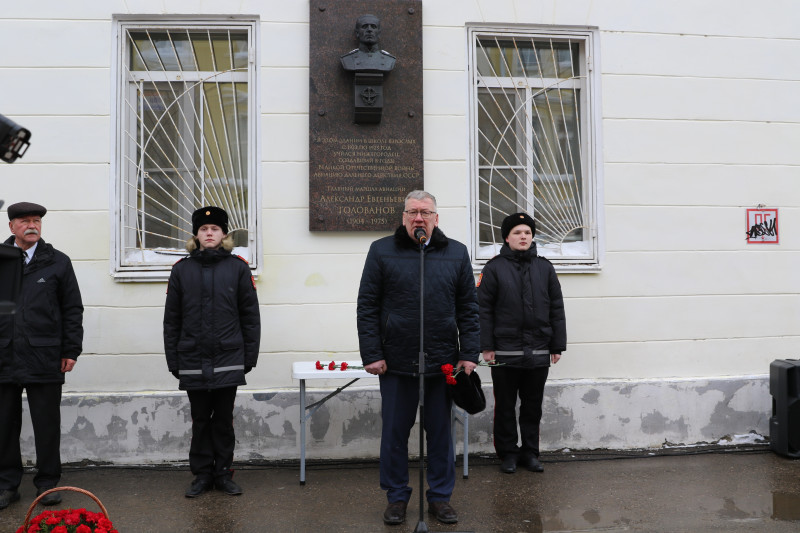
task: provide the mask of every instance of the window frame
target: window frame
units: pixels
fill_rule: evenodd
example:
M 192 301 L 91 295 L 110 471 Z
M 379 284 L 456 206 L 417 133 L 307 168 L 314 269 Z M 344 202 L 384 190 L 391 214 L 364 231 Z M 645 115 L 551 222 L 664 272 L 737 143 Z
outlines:
M 125 159 L 128 149 L 127 128 L 135 124 L 137 114 L 126 105 L 126 98 L 133 86 L 125 76 L 129 47 L 126 36 L 128 31 L 145 30 L 154 31 L 171 29 L 204 30 L 221 31 L 228 30 L 247 31 L 249 36 L 247 81 L 248 85 L 247 135 L 249 140 L 247 162 L 248 247 L 250 252 L 250 267 L 255 276 L 260 272 L 262 251 L 261 225 L 261 150 L 259 121 L 260 99 L 260 72 L 258 56 L 260 41 L 260 18 L 255 16 L 206 15 L 178 16 L 146 15 L 113 15 L 113 42 L 111 98 L 113 103 L 111 122 L 111 136 L 113 140 L 110 179 L 110 201 L 113 208 L 112 215 L 111 258 L 110 265 L 112 278 L 121 282 L 168 280 L 172 265 L 182 256 L 178 255 L 168 264 L 150 264 L 124 265 L 126 217 L 132 216 L 125 207 L 130 185 L 123 177 L 135 169 L 135 164 Z M 157 79 L 145 80 L 158 82 L 162 77 L 166 80 L 174 76 L 173 72 L 158 73 Z
M 602 146 L 599 53 L 599 30 L 594 27 L 532 25 L 467 24 L 468 65 L 469 133 L 470 247 L 475 271 L 479 272 L 490 258 L 480 250 L 480 173 L 482 168 L 479 151 L 479 99 L 480 89 L 494 89 L 479 82 L 477 54 L 479 50 L 478 40 L 487 38 L 500 40 L 518 38 L 537 41 L 550 39 L 559 40 L 569 39 L 581 41 L 579 65 L 585 70 L 585 87 L 581 88 L 581 105 L 583 110 L 580 116 L 582 144 L 584 163 L 582 167 L 582 183 L 588 229 L 583 233 L 589 252 L 586 256 L 563 256 L 553 257 L 540 247 L 539 251 L 541 255 L 550 259 L 558 272 L 597 272 L 601 270 L 604 256 L 603 221 L 603 197 Z M 508 82 L 512 77 L 507 77 L 501 81 Z

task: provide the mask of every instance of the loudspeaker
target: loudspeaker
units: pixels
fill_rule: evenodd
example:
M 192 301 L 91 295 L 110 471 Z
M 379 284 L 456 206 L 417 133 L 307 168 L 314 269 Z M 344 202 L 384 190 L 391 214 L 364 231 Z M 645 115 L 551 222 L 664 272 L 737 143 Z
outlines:
M 800 458 L 800 360 L 775 360 L 770 365 L 770 393 L 772 397 L 772 416 L 769 421 L 770 431 L 770 447 L 776 453 L 793 458 Z
M 22 280 L 23 263 L 23 254 L 21 249 L 17 247 L 4 244 L 0 244 L 0 314 L 14 314 L 21 289 Z

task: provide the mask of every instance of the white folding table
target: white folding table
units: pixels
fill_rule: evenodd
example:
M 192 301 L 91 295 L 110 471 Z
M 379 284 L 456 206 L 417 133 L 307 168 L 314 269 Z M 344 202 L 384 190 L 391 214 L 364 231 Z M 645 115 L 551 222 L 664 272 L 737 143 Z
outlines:
M 324 370 L 318 370 L 315 362 L 294 362 L 292 366 L 292 378 L 300 381 L 300 484 L 304 486 L 306 475 L 306 424 L 313 414 L 327 401 L 338 394 L 361 378 L 377 378 L 377 376 L 368 373 L 362 369 L 348 369 L 343 371 L 339 368 L 332 370 L 327 370 L 327 363 Z M 348 380 L 347 383 L 310 405 L 306 405 L 306 380 L 314 380 Z M 469 414 L 454 405 L 451 415 L 451 428 L 454 445 L 454 461 L 456 456 L 455 437 L 455 422 L 460 421 L 464 427 L 463 454 L 463 477 L 468 479 L 468 450 Z M 362 366 L 362 361 L 346 361 L 348 366 Z

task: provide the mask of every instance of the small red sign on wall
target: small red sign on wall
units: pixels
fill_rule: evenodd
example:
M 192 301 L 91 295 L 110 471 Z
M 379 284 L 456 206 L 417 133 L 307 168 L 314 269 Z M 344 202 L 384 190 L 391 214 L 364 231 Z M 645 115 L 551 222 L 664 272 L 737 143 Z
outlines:
M 768 209 L 760 208 L 758 209 L 747 209 L 747 243 L 768 243 L 775 244 L 779 243 L 778 224 L 778 209 Z

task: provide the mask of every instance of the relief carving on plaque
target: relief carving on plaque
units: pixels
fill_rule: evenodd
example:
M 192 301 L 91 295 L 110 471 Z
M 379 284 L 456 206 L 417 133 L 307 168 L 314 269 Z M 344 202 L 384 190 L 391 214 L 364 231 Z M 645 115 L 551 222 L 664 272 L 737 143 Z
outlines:
M 354 73 L 353 85 L 354 89 L 354 119 L 357 124 L 375 124 L 380 123 L 384 104 L 383 93 L 383 86 L 384 78 L 395 66 L 396 58 L 384 50 L 380 49 L 379 38 L 381 31 L 381 25 L 378 16 L 367 14 L 358 17 L 355 26 L 355 37 L 359 42 L 359 47 L 341 56 L 340 60 L 342 66 L 346 71 Z

